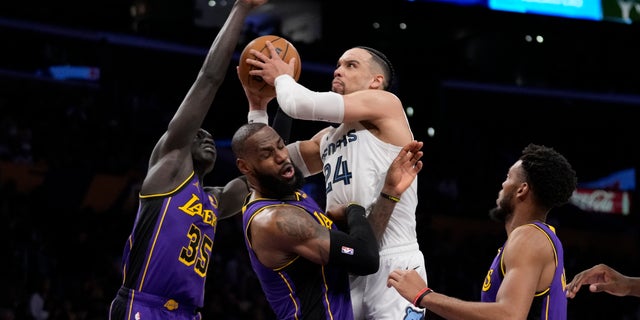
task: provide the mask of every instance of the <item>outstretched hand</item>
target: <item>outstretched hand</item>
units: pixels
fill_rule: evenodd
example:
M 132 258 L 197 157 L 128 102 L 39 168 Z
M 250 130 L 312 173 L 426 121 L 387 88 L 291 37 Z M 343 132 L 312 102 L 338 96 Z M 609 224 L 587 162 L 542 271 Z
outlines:
M 579 273 L 567 285 L 566 292 L 566 296 L 573 299 L 583 285 L 589 285 L 589 290 L 592 292 L 605 292 L 617 296 L 624 296 L 629 295 L 631 290 L 630 281 L 627 277 L 608 266 L 604 264 L 600 264 Z
M 244 91 L 248 101 L 249 105 L 249 110 L 262 110 L 267 111 L 268 103 L 275 98 L 275 95 L 271 96 L 265 96 L 261 93 L 254 90 L 249 87 L 242 85 Z M 236 66 L 236 73 L 240 78 L 239 71 L 239 66 Z
M 387 287 L 391 288 L 392 287 L 396 289 L 400 295 L 404 297 L 408 301 L 413 302 L 413 300 L 418 293 L 427 286 L 426 282 L 419 273 L 415 270 L 406 270 L 396 269 L 391 272 L 388 277 L 387 282 Z
M 296 58 L 291 58 L 288 63 L 283 60 L 282 59 L 277 52 L 275 46 L 269 41 L 265 41 L 266 45 L 269 51 L 270 57 L 255 49 L 251 49 L 250 52 L 257 59 L 247 59 L 245 62 L 255 67 L 257 69 L 250 70 L 249 74 L 253 76 L 259 76 L 268 84 L 274 86 L 275 78 L 283 74 L 288 74 L 293 77 L 295 73 Z
M 387 173 L 383 190 L 392 195 L 401 195 L 412 183 L 418 174 L 422 169 L 424 163 L 420 160 L 423 156 L 423 151 L 421 151 L 424 143 L 421 141 L 413 140 L 404 146 L 392 163 Z

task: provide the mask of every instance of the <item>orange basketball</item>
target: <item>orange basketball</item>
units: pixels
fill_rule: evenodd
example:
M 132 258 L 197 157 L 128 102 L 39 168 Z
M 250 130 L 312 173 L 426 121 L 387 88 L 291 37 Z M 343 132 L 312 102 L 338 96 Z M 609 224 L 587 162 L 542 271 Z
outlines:
M 295 47 L 286 39 L 282 37 L 274 35 L 267 35 L 256 38 L 246 45 L 240 56 L 239 65 L 239 78 L 243 85 L 258 92 L 263 96 L 267 97 L 276 96 L 275 87 L 268 84 L 259 76 L 250 75 L 249 71 L 257 68 L 246 63 L 246 58 L 256 59 L 256 57 L 250 53 L 250 49 L 256 50 L 270 57 L 270 52 L 265 42 L 270 41 L 275 47 L 277 52 L 283 61 L 289 62 L 291 58 L 296 57 L 296 63 L 293 77 L 296 81 L 299 79 L 301 71 L 301 63 L 299 54 Z

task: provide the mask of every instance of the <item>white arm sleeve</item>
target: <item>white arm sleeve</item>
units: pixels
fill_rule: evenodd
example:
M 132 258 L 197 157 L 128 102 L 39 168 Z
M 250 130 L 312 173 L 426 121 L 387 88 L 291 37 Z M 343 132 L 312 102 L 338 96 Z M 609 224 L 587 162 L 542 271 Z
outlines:
M 297 83 L 291 76 L 285 74 L 277 77 L 274 82 L 276 90 L 278 104 L 283 111 L 292 118 L 306 120 L 314 120 L 335 123 L 342 123 L 344 115 L 344 100 L 341 94 L 330 92 L 314 92 Z
M 299 145 L 300 141 L 298 141 L 287 145 L 288 153 L 289 151 L 289 156 L 292 162 L 302 173 L 305 178 L 311 176 L 311 174 L 309 170 L 304 161 L 299 149 Z
M 252 110 L 248 112 L 248 123 L 254 123 L 252 122 L 268 124 L 268 114 L 266 111 L 262 110 Z

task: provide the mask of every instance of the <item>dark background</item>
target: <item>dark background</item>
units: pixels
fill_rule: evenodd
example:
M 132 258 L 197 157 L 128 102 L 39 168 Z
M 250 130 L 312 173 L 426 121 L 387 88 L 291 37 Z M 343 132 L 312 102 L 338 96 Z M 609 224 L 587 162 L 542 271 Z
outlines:
M 574 166 L 581 182 L 595 181 L 619 170 L 638 167 L 638 110 L 640 106 L 638 25 L 607 21 L 591 21 L 491 11 L 479 6 L 459 6 L 441 3 L 275 0 L 251 16 L 235 57 L 256 34 L 282 34 L 293 42 L 303 59 L 300 82 L 316 92 L 328 90 L 337 58 L 345 49 L 364 44 L 384 51 L 394 64 L 399 82 L 396 93 L 414 113 L 409 117 L 416 138 L 425 141 L 425 165 L 419 181 L 420 202 L 418 210 L 420 245 L 426 257 L 430 285 L 434 290 L 468 300 L 477 300 L 487 268 L 505 237 L 503 228 L 486 218 L 508 169 L 529 142 L 552 146 L 565 155 Z M 105 319 L 108 306 L 120 283 L 120 254 L 135 217 L 137 188 L 143 177 L 151 150 L 193 81 L 229 7 L 207 9 L 204 1 L 118 0 L 103 4 L 68 0 L 0 3 L 0 121 L 1 241 L 6 244 L 2 256 L 6 270 L 0 280 L 0 316 L 11 313 L 18 319 L 27 319 L 26 304 L 43 279 L 51 283 L 46 300 L 51 319 Z M 629 215 L 583 211 L 570 204 L 553 211 L 549 216 L 565 246 L 565 265 L 568 277 L 601 261 L 632 275 L 640 275 L 637 193 L 634 189 Z M 217 254 L 209 272 L 205 317 L 216 319 L 269 319 L 271 315 L 247 261 L 238 219 L 221 220 L 214 250 Z M 204 124 L 215 136 L 221 155 L 207 183 L 220 186 L 238 174 L 227 144 L 235 129 L 246 121 L 246 102 L 232 66 Z M 569 319 L 640 319 L 637 298 L 622 298 L 585 292 L 569 302 Z M 92 66 L 100 69 L 100 80 L 53 79 L 49 66 Z M 294 121 L 292 138 L 307 138 L 323 127 L 323 123 Z M 309 179 L 309 189 L 322 201 L 322 178 Z M 541 35 L 543 43 L 525 39 Z M 131 8 L 146 12 L 132 17 Z

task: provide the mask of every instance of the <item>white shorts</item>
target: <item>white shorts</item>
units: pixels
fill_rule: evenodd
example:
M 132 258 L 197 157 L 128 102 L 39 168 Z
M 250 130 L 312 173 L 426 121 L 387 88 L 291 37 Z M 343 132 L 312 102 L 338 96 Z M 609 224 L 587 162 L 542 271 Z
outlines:
M 425 319 L 424 309 L 417 308 L 398 293 L 395 289 L 386 287 L 388 276 L 395 269 L 416 269 L 426 281 L 427 277 L 424 257 L 417 244 L 380 250 L 380 269 L 374 274 L 363 276 L 350 276 L 351 296 L 354 314 L 354 320 L 367 320 L 371 319 L 380 320 L 416 320 Z

